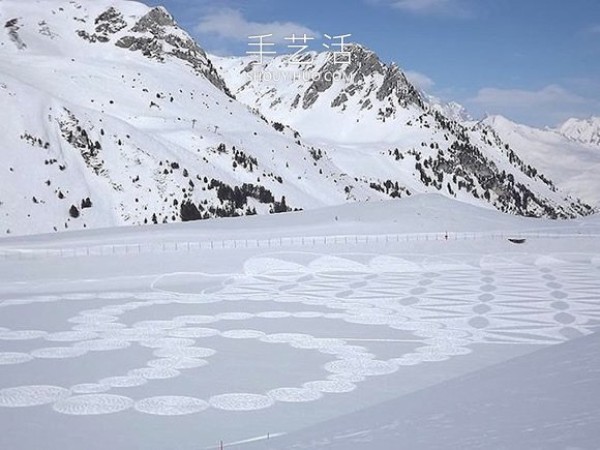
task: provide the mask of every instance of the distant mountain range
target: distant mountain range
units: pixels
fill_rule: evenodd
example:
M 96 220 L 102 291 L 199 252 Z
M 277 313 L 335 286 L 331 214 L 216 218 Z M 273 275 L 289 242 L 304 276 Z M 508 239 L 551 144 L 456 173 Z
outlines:
M 550 177 L 559 188 L 576 196 L 597 208 L 600 204 L 600 144 L 596 143 L 594 139 L 598 132 L 599 117 L 586 120 L 571 119 L 556 129 L 538 129 L 515 123 L 501 116 L 493 116 L 485 119 L 483 123 L 492 128 L 500 138 L 511 146 L 525 161 Z
M 590 117 L 592 118 L 582 120 L 573 118 L 568 120 L 562 125 L 556 131 L 569 139 L 580 143 L 600 146 L 600 117 Z
M 443 104 L 415 88 L 399 67 L 383 63 L 374 52 L 358 45 L 351 46 L 352 62 L 347 65 L 332 63 L 331 53 L 307 54 L 300 78 L 287 57 L 278 57 L 259 67 L 247 58 L 218 58 L 208 55 L 174 20 L 166 10 L 128 1 L 4 0 L 0 2 L 0 100 L 3 106 L 0 110 L 0 234 L 25 234 L 120 225 L 135 225 L 251 214 L 282 212 L 350 202 L 374 201 L 431 192 L 509 213 L 540 217 L 567 218 L 590 214 L 598 204 L 599 120 L 570 121 L 558 130 L 534 130 L 498 117 L 475 123 L 459 104 Z

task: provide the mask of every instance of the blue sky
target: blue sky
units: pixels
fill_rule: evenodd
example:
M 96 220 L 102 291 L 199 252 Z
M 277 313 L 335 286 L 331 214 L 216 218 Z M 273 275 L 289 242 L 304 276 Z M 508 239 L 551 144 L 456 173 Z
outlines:
M 502 114 L 514 120 L 537 126 L 553 126 L 569 117 L 584 117 L 600 114 L 600 1 L 594 0 L 257 0 L 145 0 L 150 5 L 162 4 L 174 14 L 180 24 L 194 35 L 202 46 L 212 52 L 223 54 L 244 54 L 248 48 L 248 33 L 300 34 L 306 32 L 317 37 L 327 34 L 352 34 L 351 40 L 371 48 L 386 62 L 395 61 L 423 89 L 448 101 L 453 100 L 462 103 L 477 117 L 486 114 Z M 323 40 L 319 38 L 313 41 L 313 48 L 318 50 Z M 288 50 L 282 45 L 278 50 L 284 53 Z

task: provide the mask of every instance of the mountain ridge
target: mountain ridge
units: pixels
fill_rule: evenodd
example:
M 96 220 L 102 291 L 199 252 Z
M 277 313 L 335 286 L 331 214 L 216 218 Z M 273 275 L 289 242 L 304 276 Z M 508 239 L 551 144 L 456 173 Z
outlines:
M 301 100 L 316 126 L 312 131 L 291 120 L 279 121 L 268 112 L 236 100 L 237 91 L 210 56 L 180 27 L 166 10 L 131 1 L 105 0 L 95 1 L 40 0 L 26 3 L 4 0 L 0 4 L 0 99 L 6 107 L 0 113 L 1 149 L 5 164 L 0 182 L 0 234 L 26 234 L 121 225 L 139 225 L 251 214 L 263 214 L 354 202 L 372 201 L 433 192 L 477 205 L 523 215 L 567 218 L 591 213 L 591 209 L 515 161 L 509 162 L 509 151 L 491 143 L 481 130 L 472 132 L 438 112 L 424 110 L 425 100 L 397 66 L 383 64 L 375 53 L 356 46 L 361 57 L 346 69 L 354 81 L 351 86 L 308 81 Z M 348 99 L 334 108 L 360 108 L 356 116 L 342 114 L 327 123 L 328 109 L 315 114 L 315 106 L 329 104 L 343 93 Z M 369 137 L 362 130 L 370 125 L 379 134 Z M 328 137 L 334 126 L 338 129 L 334 140 Z

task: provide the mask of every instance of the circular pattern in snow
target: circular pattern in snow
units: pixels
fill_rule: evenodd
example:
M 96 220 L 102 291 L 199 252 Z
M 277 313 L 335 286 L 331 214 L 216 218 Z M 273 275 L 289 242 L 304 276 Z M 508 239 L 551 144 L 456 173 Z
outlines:
M 193 397 L 177 396 L 158 396 L 144 399 L 136 402 L 134 408 L 138 411 L 147 414 L 165 416 L 172 416 L 187 415 L 201 412 L 209 408 L 208 402 Z
M 141 368 L 132 370 L 128 372 L 128 376 L 133 377 L 142 377 L 148 380 L 156 380 L 174 378 L 180 375 L 179 371 L 172 368 L 164 367 L 151 367 L 147 368 Z
M 218 335 L 219 331 L 215 329 L 207 328 L 200 328 L 191 327 L 187 328 L 180 328 L 168 331 L 168 336 L 179 338 L 190 338 L 194 339 L 199 338 L 210 337 Z
M 19 340 L 32 340 L 41 338 L 45 337 L 48 333 L 44 331 L 34 330 L 21 330 L 17 331 L 0 331 L 0 340 L 18 341 Z
M 178 323 L 176 321 L 166 320 L 147 320 L 149 321 L 144 321 L 133 324 L 133 328 L 137 329 L 158 330 L 167 330 L 174 329 L 178 327 Z
M 271 390 L 267 392 L 267 396 L 276 401 L 294 403 L 315 401 L 321 398 L 322 394 L 316 390 L 312 390 L 307 385 L 306 388 L 280 388 Z
M 365 381 L 366 377 L 365 375 L 357 374 L 341 373 L 343 374 L 337 374 L 329 375 L 326 380 L 336 381 L 340 381 L 353 383 L 359 383 Z
M 72 318 L 68 319 L 68 322 L 72 323 L 81 324 L 103 324 L 115 322 L 119 319 L 113 316 L 97 313 L 90 313 L 88 314 L 80 313 L 80 315 Z
M 32 351 L 30 354 L 36 358 L 45 359 L 61 359 L 76 358 L 84 355 L 89 351 L 83 348 L 67 347 L 50 347 L 46 348 L 43 348 Z
M 306 271 L 305 267 L 296 263 L 274 258 L 266 257 L 256 257 L 250 259 L 244 263 L 244 270 L 246 274 L 258 275 L 267 273 L 271 274 L 283 271 L 288 272 L 302 273 Z
M 92 340 L 79 342 L 73 345 L 79 349 L 84 349 L 90 351 L 110 351 L 115 350 L 124 349 L 130 346 L 131 344 L 128 340 L 114 339 L 98 339 L 96 340 Z
M 260 318 L 273 319 L 288 318 L 292 315 L 288 312 L 282 311 L 267 311 L 256 314 L 256 317 Z
M 135 387 L 143 385 L 149 381 L 147 379 L 141 376 L 118 376 L 114 377 L 105 378 L 99 381 L 99 383 L 110 387 L 119 388 Z
M 31 355 L 25 353 L 13 352 L 0 352 L 0 365 L 12 365 L 25 363 L 30 361 L 34 359 Z
M 180 316 L 174 319 L 176 326 L 171 328 L 177 328 L 182 325 L 205 324 L 213 323 L 219 321 L 216 317 L 204 315 L 188 315 L 184 316 Z
M 273 405 L 274 401 L 270 397 L 262 395 L 242 393 L 233 393 L 229 394 L 224 394 L 211 397 L 209 401 L 210 405 L 215 408 L 228 411 L 248 411 L 264 409 Z
M 226 313 L 222 313 L 215 315 L 216 319 L 221 320 L 229 320 L 233 321 L 238 320 L 246 320 L 251 319 L 255 317 L 253 314 L 241 312 L 228 312 Z
M 424 362 L 437 362 L 446 360 L 450 358 L 450 355 L 449 355 L 437 348 L 433 347 L 421 347 L 416 350 L 420 355 L 420 360 Z
M 284 344 L 292 356 L 295 349 L 316 350 L 330 357 L 326 369 L 330 372 L 325 380 L 308 382 L 299 387 L 276 388 L 260 394 L 227 394 L 215 396 L 209 400 L 223 409 L 243 411 L 268 407 L 270 401 L 293 402 L 314 401 L 326 394 L 349 392 L 369 376 L 389 374 L 405 366 L 443 360 L 472 352 L 469 346 L 494 340 L 513 344 L 568 339 L 590 331 L 583 325 L 589 322 L 591 309 L 577 298 L 565 300 L 580 280 L 587 290 L 597 285 L 595 277 L 577 272 L 577 279 L 573 278 L 564 256 L 557 259 L 552 270 L 533 266 L 535 259 L 525 260 L 522 255 L 504 255 L 467 264 L 460 258 L 427 258 L 422 255 L 405 255 L 406 259 L 373 260 L 372 255 L 359 254 L 329 257 L 306 253 L 290 259 L 303 262 L 283 271 L 287 252 L 280 254 L 273 269 L 257 276 L 240 275 L 211 290 L 209 295 L 158 293 L 125 294 L 119 293 L 70 295 L 72 299 L 137 298 L 141 301 L 114 304 L 79 312 L 71 321 L 71 331 L 14 331 L 0 327 L 0 339 L 15 340 L 43 338 L 58 347 L 31 349 L 31 353 L 0 352 L 0 364 L 19 364 L 37 358 L 73 358 L 92 350 L 113 351 L 134 344 L 152 348 L 158 358 L 147 361 L 147 367 L 130 371 L 127 376 L 105 378 L 99 382 L 72 386 L 69 395 L 96 394 L 115 388 L 126 388 L 180 375 L 180 370 L 198 368 L 208 364 L 207 358 L 216 353 L 212 348 L 194 347 L 199 338 L 257 339 L 263 342 Z M 158 397 L 141 400 L 134 408 L 150 414 L 190 414 L 209 405 L 194 397 Z M 518 283 L 531 279 L 531 286 L 517 306 L 502 301 L 515 290 L 510 286 L 513 279 Z M 156 305 L 170 305 L 168 311 L 203 312 L 207 315 L 186 315 L 167 320 L 142 320 L 161 316 L 154 313 Z M 2 302 L 16 306 L 51 301 L 44 297 L 36 296 Z M 541 312 L 535 322 L 518 316 L 516 308 L 531 307 Z M 223 306 L 202 310 L 178 303 L 225 302 Z M 130 326 L 116 320 L 128 312 L 138 310 L 136 325 Z M 226 329 L 239 324 L 227 323 L 223 327 L 204 324 L 237 320 L 250 329 Z M 302 319 L 336 319 L 340 326 L 329 328 L 319 320 L 300 323 Z M 248 312 L 230 311 L 229 300 L 248 307 Z M 323 334 L 276 333 L 284 331 L 320 330 Z M 218 349 L 224 340 L 214 339 L 204 345 Z M 486 262 L 503 269 L 496 273 L 484 270 Z M 274 302 L 296 304 L 283 306 L 282 311 L 272 311 Z M 370 337 L 374 342 L 397 341 L 403 345 L 370 344 Z M 493 332 L 506 326 L 506 338 Z M 364 342 L 364 347 L 348 345 L 347 341 Z M 389 355 L 392 359 L 382 362 L 380 350 Z M 239 342 L 241 352 L 254 344 Z M 79 308 L 82 302 L 72 302 L 69 307 Z M 260 331 L 266 320 L 270 319 L 269 326 Z M 432 273 L 423 273 L 423 267 L 429 267 Z M 440 294 L 449 299 L 440 304 Z M 260 309 L 259 301 L 266 301 L 265 307 Z M 324 338 L 338 335 L 347 339 Z M 405 273 L 412 267 L 417 274 Z M 584 260 L 576 254 L 578 264 Z M 317 310 L 295 312 L 306 308 Z M 70 399 L 58 398 L 64 404 Z M 411 353 L 403 354 L 408 346 Z M 67 299 L 66 295 L 53 300 Z
M 220 333 L 222 337 L 233 339 L 253 339 L 260 338 L 266 335 L 264 332 L 255 330 L 231 330 Z
M 169 368 L 181 370 L 202 367 L 208 365 L 208 361 L 201 359 L 192 358 L 186 357 L 171 357 L 169 358 L 162 358 L 149 361 L 147 365 L 152 368 Z
M 306 312 L 300 312 L 292 313 L 291 316 L 295 318 L 305 319 L 309 319 L 322 318 L 326 316 L 322 313 L 309 311 L 304 311 Z
M 192 358 L 204 358 L 212 356 L 217 352 L 211 348 L 195 347 L 173 347 L 171 348 L 161 348 L 154 351 L 153 353 L 156 357 L 163 358 L 177 357 Z
M 105 392 L 110 390 L 110 386 L 102 384 L 89 383 L 87 384 L 82 384 L 76 385 L 71 387 L 71 392 L 78 394 L 92 394 Z
M 73 330 L 81 331 L 100 332 L 105 332 L 114 330 L 118 330 L 127 328 L 127 326 L 121 323 L 92 323 L 88 324 L 79 324 L 72 327 Z
M 108 394 L 91 394 L 85 395 L 73 396 L 57 402 L 53 405 L 53 409 L 60 413 L 68 415 L 99 415 L 110 414 L 120 412 L 131 408 L 134 404 L 133 400 L 127 397 Z
M 362 313 L 356 315 L 346 316 L 344 320 L 349 323 L 369 325 L 388 325 L 395 322 L 395 317 L 391 315 L 370 314 L 366 313 Z
M 141 341 L 140 344 L 142 346 L 152 348 L 175 348 L 193 346 L 196 340 L 184 338 L 158 338 L 156 339 L 150 339 Z
M 61 387 L 45 385 L 34 385 L 30 386 L 24 386 L 4 389 L 0 390 L 0 407 L 26 407 L 37 406 L 52 403 L 69 396 L 70 391 Z
M 385 361 L 366 359 L 349 359 L 330 362 L 325 365 L 325 370 L 334 373 L 340 373 L 357 374 L 367 376 L 376 376 L 390 374 L 395 372 L 399 369 L 396 365 Z

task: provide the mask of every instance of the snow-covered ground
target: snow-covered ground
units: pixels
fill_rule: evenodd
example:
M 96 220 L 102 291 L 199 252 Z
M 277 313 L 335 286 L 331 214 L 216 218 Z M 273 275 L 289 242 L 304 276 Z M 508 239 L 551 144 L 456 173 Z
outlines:
M 561 403 L 582 396 L 583 386 L 593 390 L 598 365 L 589 336 L 600 323 L 600 221 L 594 217 L 562 222 L 512 217 L 428 194 L 398 201 L 336 207 L 299 213 L 142 228 L 125 228 L 3 239 L 0 248 L 0 449 L 198 449 L 237 446 L 241 448 L 287 448 L 302 442 L 322 448 L 404 448 L 391 443 L 405 440 L 409 448 L 502 448 L 495 436 L 508 432 L 520 412 L 510 407 L 521 397 L 559 399 L 556 415 L 544 412 L 533 426 L 537 448 L 553 448 L 557 429 L 562 431 L 561 448 L 593 444 L 591 424 L 598 422 L 597 391 L 575 406 Z M 542 350 L 532 356 L 542 370 L 559 357 L 546 383 L 531 381 L 538 366 L 527 360 L 508 360 Z M 527 237 L 524 244 L 510 243 L 507 237 Z M 408 422 L 417 435 L 403 437 Z M 520 448 L 518 440 L 503 448 Z M 519 384 L 517 374 L 529 379 Z
M 597 449 L 600 438 L 598 405 L 600 401 L 597 376 L 600 366 L 598 354 L 600 334 L 595 333 L 563 344 L 546 348 L 403 397 L 314 427 L 286 437 L 246 446 L 247 449 L 319 448 L 364 450 L 379 449 L 537 449 Z

